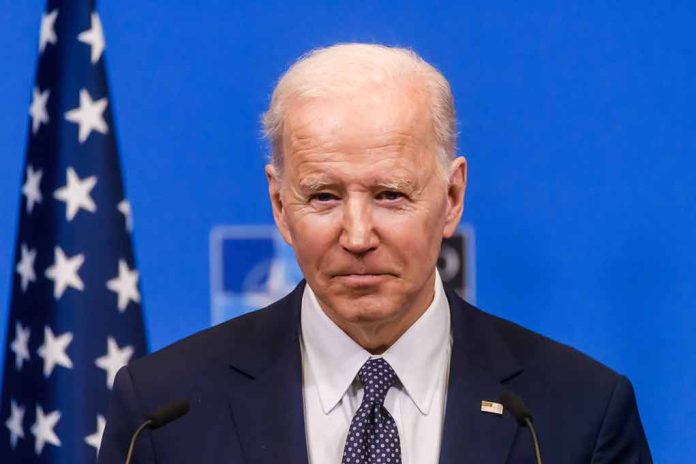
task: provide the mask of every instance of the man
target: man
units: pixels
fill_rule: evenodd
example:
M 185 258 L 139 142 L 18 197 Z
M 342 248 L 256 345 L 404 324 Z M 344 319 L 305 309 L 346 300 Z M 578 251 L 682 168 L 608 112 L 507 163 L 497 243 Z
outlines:
M 452 236 L 461 218 L 466 180 L 466 159 L 455 156 L 456 137 L 454 107 L 449 85 L 438 71 L 408 50 L 363 44 L 347 44 L 314 51 L 293 65 L 277 85 L 263 123 L 273 154 L 266 172 L 275 221 L 285 240 L 293 247 L 306 280 L 289 295 L 269 307 L 209 329 L 121 369 L 115 381 L 113 402 L 100 453 L 99 463 L 123 462 L 131 435 L 149 412 L 181 396 L 192 401 L 189 414 L 141 437 L 135 449 L 136 462 L 324 463 L 534 463 L 530 432 L 496 404 L 507 390 L 522 397 L 533 413 L 545 460 L 554 463 L 641 463 L 652 462 L 629 381 L 574 350 L 473 308 L 442 284 L 435 268 L 442 238 Z

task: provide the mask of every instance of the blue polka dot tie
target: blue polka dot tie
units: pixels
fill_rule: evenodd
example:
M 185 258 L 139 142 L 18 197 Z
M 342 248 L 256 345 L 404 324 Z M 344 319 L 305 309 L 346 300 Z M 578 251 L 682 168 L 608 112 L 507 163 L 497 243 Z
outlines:
M 384 406 L 384 400 L 389 389 L 395 384 L 397 377 L 390 365 L 383 358 L 374 358 L 367 361 L 361 368 L 358 375 L 363 386 L 364 392 L 362 403 L 352 419 L 343 455 L 342 464 L 401 464 L 401 452 L 398 432 L 395 421 Z

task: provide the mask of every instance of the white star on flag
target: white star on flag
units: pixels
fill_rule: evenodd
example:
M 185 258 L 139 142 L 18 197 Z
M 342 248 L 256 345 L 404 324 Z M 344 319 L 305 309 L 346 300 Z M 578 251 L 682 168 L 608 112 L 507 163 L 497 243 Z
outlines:
M 74 335 L 70 332 L 66 332 L 56 338 L 49 326 L 45 326 L 44 333 L 44 343 L 38 348 L 38 355 L 44 359 L 43 373 L 46 378 L 50 376 L 56 365 L 59 365 L 69 369 L 73 368 L 72 362 L 66 352 L 67 347 L 71 342 Z
M 25 411 L 24 407 L 19 406 L 12 398 L 11 403 L 11 413 L 5 424 L 10 433 L 10 443 L 12 448 L 15 449 L 19 438 L 24 438 L 24 430 L 22 424 Z
M 136 303 L 140 302 L 140 294 L 137 286 L 139 275 L 137 270 L 130 270 L 125 260 L 119 258 L 119 273 L 117 277 L 108 281 L 107 282 L 107 288 L 118 294 L 118 308 L 120 312 L 124 312 L 131 300 Z
M 78 273 L 79 269 L 85 261 L 84 254 L 79 254 L 72 257 L 68 258 L 60 247 L 54 247 L 54 264 L 45 271 L 46 277 L 54 281 L 54 298 L 58 300 L 69 286 L 80 291 L 84 290 L 84 285 Z
M 37 253 L 36 249 L 29 249 L 25 243 L 21 243 L 21 257 L 19 262 L 16 267 L 16 272 L 21 276 L 21 287 L 24 293 L 27 289 L 30 282 L 36 282 L 36 277 L 34 267 L 34 263 Z
M 92 434 L 85 437 L 85 442 L 89 445 L 95 448 L 98 455 L 99 450 L 105 428 L 106 421 L 104 416 L 100 415 L 97 415 L 97 430 Z
M 41 406 L 37 405 L 36 408 L 36 420 L 34 424 L 31 428 L 31 432 L 35 437 L 35 451 L 37 455 L 40 455 L 46 443 L 56 446 L 61 446 L 61 441 L 55 433 L 53 429 L 60 418 L 62 414 L 57 410 L 45 415 Z
M 57 39 L 56 34 L 54 28 L 58 13 L 58 9 L 56 9 L 51 12 L 47 14 L 43 14 L 42 17 L 40 29 L 39 48 L 40 52 L 42 53 L 48 43 L 55 44 L 57 43 Z
M 91 28 L 83 32 L 78 35 L 78 40 L 91 46 L 91 63 L 94 64 L 98 61 L 105 47 L 102 25 L 98 13 L 91 13 Z
M 71 110 L 65 113 L 65 119 L 79 125 L 79 134 L 78 138 L 80 143 L 84 143 L 92 131 L 94 130 L 102 134 L 108 133 L 108 127 L 103 117 L 103 114 L 108 104 L 107 98 L 103 98 L 96 101 L 93 101 L 87 90 L 83 88 L 80 90 L 79 97 L 80 102 L 79 107 Z
M 91 176 L 84 179 L 80 179 L 72 167 L 68 167 L 67 172 L 67 181 L 66 185 L 56 190 L 53 195 L 56 199 L 66 203 L 66 219 L 70 222 L 81 209 L 91 212 L 95 212 L 97 208 L 90 194 L 97 182 L 96 176 Z
M 30 361 L 30 355 L 28 345 L 30 334 L 30 327 L 23 327 L 20 322 L 17 321 L 15 327 L 15 338 L 9 347 L 15 353 L 15 363 L 17 371 L 21 370 L 24 361 Z
M 49 116 L 46 107 L 48 99 L 50 95 L 50 91 L 48 88 L 42 92 L 36 87 L 34 87 L 33 92 L 32 102 L 30 106 L 29 113 L 31 115 L 32 123 L 32 133 L 35 134 L 39 129 L 41 124 L 47 124 L 49 121 Z
M 26 197 L 26 209 L 28 213 L 32 212 L 35 203 L 42 203 L 42 195 L 40 189 L 40 184 L 43 172 L 39 168 L 36 172 L 31 165 L 27 165 L 26 179 L 21 191 Z
M 106 383 L 108 388 L 112 389 L 115 377 L 119 369 L 128 363 L 134 352 L 133 346 L 126 346 L 120 349 L 113 337 L 109 336 L 107 339 L 107 353 L 103 356 L 96 359 L 95 364 L 100 368 L 105 370 L 107 375 Z
M 126 228 L 128 232 L 132 232 L 132 225 L 133 225 L 131 205 L 126 198 L 117 204 L 117 208 L 119 212 L 120 212 L 124 215 L 126 224 Z

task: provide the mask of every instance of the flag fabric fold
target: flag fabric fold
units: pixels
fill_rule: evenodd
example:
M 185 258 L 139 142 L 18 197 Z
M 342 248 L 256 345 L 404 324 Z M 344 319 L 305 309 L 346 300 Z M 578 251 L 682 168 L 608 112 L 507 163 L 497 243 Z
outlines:
M 104 39 L 101 22 L 92 0 L 49 1 L 40 23 L 37 71 L 29 108 L 28 142 L 24 170 L 7 331 L 0 410 L 0 463 L 80 463 L 95 462 L 104 427 L 112 385 L 118 368 L 146 352 L 138 274 L 131 242 L 131 209 L 124 193 L 114 134 L 114 125 L 104 63 Z

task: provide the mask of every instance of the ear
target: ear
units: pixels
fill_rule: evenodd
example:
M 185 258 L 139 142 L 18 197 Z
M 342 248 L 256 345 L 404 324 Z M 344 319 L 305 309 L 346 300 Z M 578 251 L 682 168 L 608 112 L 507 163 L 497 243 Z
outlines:
M 461 219 L 463 211 L 467 177 L 467 163 L 465 157 L 456 157 L 450 165 L 449 182 L 447 193 L 447 209 L 445 223 L 443 230 L 443 238 L 449 238 L 454 234 Z
M 279 175 L 271 164 L 265 165 L 265 171 L 268 184 L 268 190 L 272 208 L 275 223 L 285 241 L 292 247 L 292 236 L 286 220 L 286 210 L 283 203 L 282 196 L 282 184 Z

